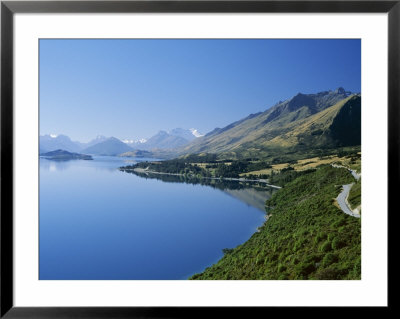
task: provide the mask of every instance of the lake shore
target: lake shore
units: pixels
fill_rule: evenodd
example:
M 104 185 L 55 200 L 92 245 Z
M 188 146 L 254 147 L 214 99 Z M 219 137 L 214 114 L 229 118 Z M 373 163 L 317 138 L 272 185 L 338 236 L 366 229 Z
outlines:
M 218 180 L 236 181 L 243 182 L 256 182 L 263 183 L 267 186 L 278 189 L 281 189 L 281 187 L 276 185 L 268 184 L 268 181 L 265 179 L 255 179 L 235 178 L 229 178 L 219 177 L 221 178 L 215 177 L 201 177 L 205 179 Z M 141 168 L 135 168 L 131 169 L 125 168 L 120 168 L 120 170 L 128 171 L 132 171 L 143 174 L 155 174 L 162 175 L 181 176 L 185 176 L 184 174 L 174 173 L 159 172 Z

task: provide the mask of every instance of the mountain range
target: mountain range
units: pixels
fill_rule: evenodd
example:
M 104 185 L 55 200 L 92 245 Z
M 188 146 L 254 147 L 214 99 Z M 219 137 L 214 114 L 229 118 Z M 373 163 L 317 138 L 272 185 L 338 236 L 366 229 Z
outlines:
M 272 153 L 292 152 L 316 148 L 334 148 L 361 144 L 361 95 L 345 91 L 342 87 L 334 91 L 326 91 L 314 94 L 305 94 L 299 93 L 290 99 L 279 103 L 263 112 L 252 114 L 223 128 L 217 128 L 180 149 L 180 154 L 216 153 L 229 158 L 258 157 L 265 157 Z
M 40 136 L 40 154 L 61 149 L 70 152 L 78 152 L 95 155 L 118 155 L 122 153 L 129 155 L 129 151 L 136 155 L 138 150 L 146 151 L 151 150 L 172 150 L 186 145 L 198 137 L 203 136 L 195 129 L 188 129 L 176 128 L 168 132 L 166 131 L 160 131 L 155 135 L 148 139 L 132 140 L 127 139 L 122 141 L 114 137 L 107 137 L 99 135 L 94 139 L 87 143 L 83 143 L 76 141 L 72 141 L 67 135 L 52 135 L 54 134 Z
M 79 152 L 82 148 L 81 143 L 77 142 L 73 142 L 68 136 L 64 135 L 55 135 L 50 134 L 46 135 L 40 136 L 39 142 L 40 144 L 40 153 L 45 153 L 61 149 L 64 150 L 71 152 Z
M 221 158 L 245 158 L 254 157 L 261 158 L 276 154 L 300 153 L 308 150 L 325 149 L 332 149 L 361 144 L 361 95 L 352 93 L 342 88 L 336 90 L 309 94 L 299 93 L 287 100 L 281 101 L 264 111 L 253 114 L 221 128 L 216 128 L 205 135 L 200 134 L 197 130 L 177 128 L 170 131 L 160 131 L 147 140 L 126 140 L 122 141 L 114 137 L 98 136 L 88 143 L 73 142 L 70 138 L 64 135 L 48 135 L 40 136 L 40 152 L 62 149 L 71 152 L 78 152 L 94 155 L 112 155 L 139 156 L 151 157 L 152 153 L 157 157 L 172 157 L 206 153 L 217 154 Z

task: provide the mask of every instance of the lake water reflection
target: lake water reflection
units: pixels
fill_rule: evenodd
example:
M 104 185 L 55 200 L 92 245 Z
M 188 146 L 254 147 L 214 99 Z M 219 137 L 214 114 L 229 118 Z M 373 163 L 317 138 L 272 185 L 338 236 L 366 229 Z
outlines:
M 274 190 L 236 182 L 211 181 L 207 182 L 186 181 L 174 176 L 151 178 L 146 178 L 120 171 L 118 167 L 149 159 L 138 159 L 115 157 L 94 157 L 93 161 L 75 160 L 62 162 L 40 159 L 40 248 L 39 252 L 40 264 L 40 279 L 147 280 L 168 279 L 172 280 L 185 279 L 218 261 L 223 256 L 222 249 L 235 247 L 244 242 L 262 225 L 265 219 L 264 203 Z

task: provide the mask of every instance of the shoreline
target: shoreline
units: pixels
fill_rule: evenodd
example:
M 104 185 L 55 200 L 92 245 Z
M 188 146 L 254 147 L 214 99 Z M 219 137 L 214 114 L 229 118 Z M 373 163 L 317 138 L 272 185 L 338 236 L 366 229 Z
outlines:
M 202 177 L 203 179 L 220 180 L 234 181 L 245 182 L 257 182 L 267 184 L 265 185 L 274 188 L 279 189 L 283 188 L 281 187 L 276 185 L 268 184 L 268 181 L 264 179 L 255 179 L 257 180 L 252 179 L 238 178 L 234 178 L 220 177 L 222 178 L 214 177 Z M 129 171 L 133 171 L 138 173 L 147 174 L 169 175 L 176 176 L 185 176 L 184 174 L 174 173 L 168 173 L 152 171 L 147 169 L 138 168 L 130 169 L 123 168 L 119 168 L 120 170 Z

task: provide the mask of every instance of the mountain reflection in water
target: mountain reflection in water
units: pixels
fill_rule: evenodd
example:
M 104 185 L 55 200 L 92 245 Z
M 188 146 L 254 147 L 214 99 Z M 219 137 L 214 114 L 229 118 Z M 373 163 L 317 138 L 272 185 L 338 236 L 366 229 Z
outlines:
M 277 189 L 267 186 L 263 183 L 243 181 L 233 181 L 220 179 L 200 178 L 192 177 L 188 178 L 183 175 L 154 174 L 148 173 L 141 173 L 130 170 L 121 170 L 146 179 L 156 179 L 168 183 L 181 183 L 207 186 L 218 189 L 231 196 L 245 203 L 250 206 L 254 207 L 263 212 L 265 212 L 265 203 Z

